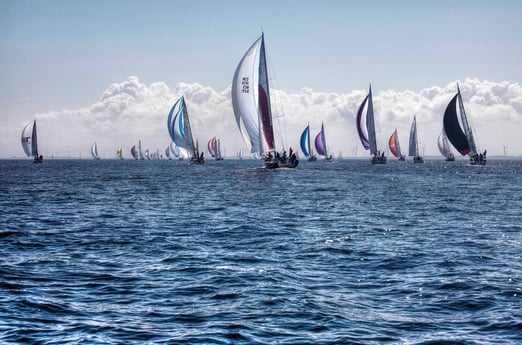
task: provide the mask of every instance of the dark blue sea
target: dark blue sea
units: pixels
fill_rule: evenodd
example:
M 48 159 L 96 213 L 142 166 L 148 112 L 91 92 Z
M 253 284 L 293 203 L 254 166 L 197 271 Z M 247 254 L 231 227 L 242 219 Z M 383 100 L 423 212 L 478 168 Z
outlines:
M 485 167 L 468 166 L 462 161 L 450 163 L 428 159 L 424 165 L 390 160 L 385 166 L 372 166 L 367 158 L 331 162 L 301 162 L 298 169 L 270 171 L 258 169 L 262 161 L 244 160 L 207 161 L 203 166 L 190 166 L 181 161 L 45 160 L 43 164 L 34 164 L 29 160 L 0 160 L 0 344 L 488 344 L 522 344 L 522 160 L 490 160 Z

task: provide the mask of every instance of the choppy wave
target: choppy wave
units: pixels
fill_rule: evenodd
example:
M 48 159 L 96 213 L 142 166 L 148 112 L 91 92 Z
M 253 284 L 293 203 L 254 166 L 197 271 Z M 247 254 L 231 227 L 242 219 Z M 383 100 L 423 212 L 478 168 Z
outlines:
M 393 161 L 384 166 L 371 166 L 366 160 L 302 163 L 298 170 L 264 171 L 256 169 L 257 161 L 222 161 L 194 167 L 178 161 L 48 161 L 38 166 L 26 161 L 1 161 L 0 212 L 3 225 L 0 234 L 0 343 L 68 344 L 73 343 L 119 344 L 123 343 L 282 344 L 440 344 L 513 344 L 521 342 L 522 220 L 520 209 L 522 198 L 521 161 L 490 160 L 485 168 L 429 160 L 422 165 Z

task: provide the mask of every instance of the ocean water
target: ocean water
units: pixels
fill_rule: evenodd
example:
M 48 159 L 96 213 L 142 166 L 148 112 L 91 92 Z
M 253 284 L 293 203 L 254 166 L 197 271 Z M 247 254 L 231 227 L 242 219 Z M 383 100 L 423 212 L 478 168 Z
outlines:
M 522 160 L 490 160 L 486 167 L 471 167 L 460 161 L 449 163 L 430 159 L 424 164 L 391 161 L 385 166 L 372 166 L 366 159 L 308 163 L 302 161 L 298 169 L 270 171 L 256 169 L 262 162 L 253 160 L 226 160 L 193 167 L 179 161 L 49 160 L 37 165 L 28 160 L 0 160 L 0 344 L 439 344 L 521 344 L 522 336 Z

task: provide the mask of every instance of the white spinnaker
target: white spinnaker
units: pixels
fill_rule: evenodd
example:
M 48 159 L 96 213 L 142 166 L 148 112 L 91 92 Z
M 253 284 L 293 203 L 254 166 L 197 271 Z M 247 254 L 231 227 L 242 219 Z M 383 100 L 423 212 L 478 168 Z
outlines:
M 23 130 L 21 134 L 21 142 L 23 149 L 25 153 L 28 157 L 32 157 L 33 156 L 32 147 L 32 135 L 34 123 L 34 121 L 26 125 Z

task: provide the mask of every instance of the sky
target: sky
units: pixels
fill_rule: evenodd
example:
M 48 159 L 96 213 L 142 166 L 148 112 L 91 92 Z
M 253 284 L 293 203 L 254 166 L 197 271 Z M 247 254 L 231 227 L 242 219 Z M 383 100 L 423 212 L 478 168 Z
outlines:
M 203 142 L 218 135 L 227 156 L 246 148 L 235 122 L 230 97 L 232 77 L 238 62 L 251 44 L 264 32 L 272 84 L 274 113 L 278 116 L 279 140 L 287 146 L 297 147 L 299 135 L 309 121 L 313 134 L 324 121 L 328 148 L 336 154 L 342 152 L 344 157 L 367 155 L 359 141 L 355 127 L 355 113 L 371 82 L 380 141 L 383 146 L 396 127 L 405 148 L 413 115 L 417 116 L 419 141 L 425 155 L 439 155 L 436 140 L 442 126 L 442 115 L 459 82 L 479 147 L 488 150 L 489 155 L 522 155 L 522 1 L 448 1 L 348 1 L 344 0 L 214 1 L 132 1 L 108 0 L 46 1 L 0 0 L 0 158 L 23 157 L 19 136 L 24 125 L 36 118 L 38 122 L 40 147 L 45 156 L 88 157 L 91 144 L 96 141 L 103 158 L 113 158 L 121 145 L 127 158 L 130 147 L 140 140 L 146 148 L 163 150 L 169 143 L 166 120 L 170 107 L 183 93 L 187 102 L 194 134 Z

